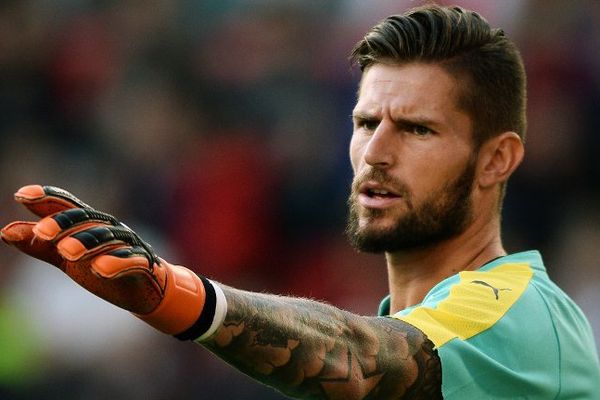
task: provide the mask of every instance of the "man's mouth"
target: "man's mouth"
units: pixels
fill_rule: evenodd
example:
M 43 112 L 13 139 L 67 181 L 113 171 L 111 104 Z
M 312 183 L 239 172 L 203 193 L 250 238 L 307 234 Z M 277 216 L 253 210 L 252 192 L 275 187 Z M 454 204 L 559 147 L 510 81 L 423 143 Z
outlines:
M 368 196 L 374 198 L 386 198 L 399 197 L 399 196 L 384 189 L 367 189 L 366 194 Z
M 369 182 L 359 186 L 358 203 L 365 208 L 374 208 L 381 209 L 389 207 L 402 198 L 402 195 L 392 190 L 377 183 Z

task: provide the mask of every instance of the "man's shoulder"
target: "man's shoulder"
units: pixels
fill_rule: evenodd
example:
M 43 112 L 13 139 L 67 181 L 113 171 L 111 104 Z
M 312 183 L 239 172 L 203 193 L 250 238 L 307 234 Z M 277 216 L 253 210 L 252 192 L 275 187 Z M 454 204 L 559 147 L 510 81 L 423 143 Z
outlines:
M 489 329 L 502 319 L 527 290 L 534 274 L 534 270 L 529 263 L 519 262 L 497 262 L 493 265 L 487 265 L 477 271 L 463 271 L 435 286 L 420 305 L 399 313 L 393 316 L 417 327 L 427 334 L 434 344 L 439 347 L 455 338 L 466 340 Z

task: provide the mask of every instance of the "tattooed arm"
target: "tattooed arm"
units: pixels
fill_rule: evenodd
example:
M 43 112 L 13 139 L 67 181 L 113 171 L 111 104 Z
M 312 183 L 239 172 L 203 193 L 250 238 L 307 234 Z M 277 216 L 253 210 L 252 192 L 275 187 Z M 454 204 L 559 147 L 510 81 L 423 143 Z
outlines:
M 323 399 L 441 399 L 441 364 L 432 344 L 419 330 L 400 320 L 378 317 L 362 317 L 319 302 L 304 299 L 254 293 L 223 287 L 228 301 L 228 313 L 222 326 L 211 339 L 203 344 L 220 357 L 250 376 L 287 394 L 299 398 Z

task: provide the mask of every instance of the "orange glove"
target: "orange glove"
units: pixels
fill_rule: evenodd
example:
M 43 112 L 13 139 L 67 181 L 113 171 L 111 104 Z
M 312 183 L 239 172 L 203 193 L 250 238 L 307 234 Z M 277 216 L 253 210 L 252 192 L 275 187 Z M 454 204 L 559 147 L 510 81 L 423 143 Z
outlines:
M 149 245 L 139 238 L 137 234 L 115 218 L 92 208 L 68 192 L 52 186 L 29 185 L 19 189 L 14 198 L 42 219 L 37 222 L 14 221 L 1 230 L 2 240 L 27 254 L 56 266 L 87 290 L 117 306 L 127 310 L 162 332 L 174 335 L 183 340 L 196 339 L 215 329 L 215 303 L 224 297 L 220 288 L 184 267 L 170 264 L 157 256 Z M 224 313 L 221 304 L 220 317 Z

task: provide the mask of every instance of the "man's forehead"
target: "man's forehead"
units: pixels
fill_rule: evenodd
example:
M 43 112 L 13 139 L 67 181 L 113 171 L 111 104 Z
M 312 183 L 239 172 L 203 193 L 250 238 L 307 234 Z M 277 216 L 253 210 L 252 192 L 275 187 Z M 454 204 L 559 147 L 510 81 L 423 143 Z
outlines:
M 365 70 L 361 80 L 355 109 L 373 110 L 386 104 L 395 104 L 404 107 L 419 107 L 425 109 L 429 108 L 433 109 L 441 107 L 448 109 L 455 109 L 457 105 L 458 81 L 438 65 L 426 63 L 411 63 L 409 64 L 374 64 Z
M 359 86 L 360 92 L 365 85 L 370 85 L 381 88 L 383 90 L 391 90 L 391 86 L 396 85 L 405 85 L 419 87 L 434 87 L 438 88 L 442 85 L 449 90 L 455 90 L 460 83 L 448 71 L 441 66 L 434 63 L 412 62 L 399 64 L 387 63 L 379 63 L 373 64 L 363 72 Z

